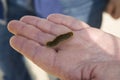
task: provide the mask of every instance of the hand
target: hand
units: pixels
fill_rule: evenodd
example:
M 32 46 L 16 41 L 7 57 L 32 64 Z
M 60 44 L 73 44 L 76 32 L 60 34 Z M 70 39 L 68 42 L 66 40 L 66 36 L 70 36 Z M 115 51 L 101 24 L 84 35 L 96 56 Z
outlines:
M 106 10 L 113 18 L 118 19 L 120 16 L 120 0 L 109 0 L 108 7 L 107 5 L 107 10 Z
M 31 16 L 27 16 L 23 17 L 20 21 L 12 20 L 8 25 L 8 30 L 14 34 L 16 35 L 12 37 L 10 41 L 11 46 L 16 50 L 22 54 L 27 57 L 40 67 L 46 71 L 50 73 L 59 77 L 64 80 L 78 80 L 83 79 L 106 80 L 110 80 L 111 78 L 118 80 L 120 79 L 118 75 L 116 75 L 120 71 L 117 67 L 119 66 L 119 62 L 113 61 L 119 59 L 120 49 L 120 39 L 117 38 L 100 30 L 93 28 L 90 27 L 86 24 L 69 16 L 67 16 L 59 14 L 55 14 L 48 16 L 48 18 L 47 19 L 43 19 Z M 48 47 L 46 46 L 46 42 L 53 40 L 55 37 L 59 35 L 71 31 L 73 32 L 73 36 L 69 39 L 60 43 L 58 46 L 54 47 Z M 113 72 L 116 73 L 115 75 L 112 75 Z

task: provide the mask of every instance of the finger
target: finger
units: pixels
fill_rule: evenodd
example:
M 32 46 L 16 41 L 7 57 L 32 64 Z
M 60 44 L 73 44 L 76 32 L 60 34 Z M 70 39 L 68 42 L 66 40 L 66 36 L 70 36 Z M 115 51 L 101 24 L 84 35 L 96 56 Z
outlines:
M 61 24 L 66 26 L 73 30 L 78 30 L 88 27 L 90 27 L 85 23 L 72 17 L 60 14 L 52 14 L 47 17 L 48 20 L 58 24 Z
M 61 34 L 62 32 L 62 34 L 68 32 L 72 31 L 66 27 L 65 26 L 56 24 L 45 19 L 37 18 L 39 17 L 29 16 L 25 16 L 21 18 L 21 21 L 31 25 L 37 26 L 36 27 L 45 32 L 48 33 L 55 35 L 57 35 L 57 36 Z
M 21 35 L 28 38 L 38 42 L 43 45 L 47 44 L 45 43 L 47 42 L 55 38 L 56 37 L 47 33 L 45 33 L 41 31 L 35 27 L 34 26 L 23 23 L 24 22 L 13 20 L 15 21 L 11 21 L 8 25 L 8 30 L 14 34 Z
M 111 2 L 110 1 L 107 7 L 107 11 L 112 17 L 116 19 L 117 15 L 116 14 L 116 6 Z
M 106 10 L 109 14 L 113 14 L 114 7 L 113 3 L 109 2 L 107 6 Z
M 13 36 L 10 40 L 10 45 L 16 50 L 26 57 L 28 58 L 40 67 L 41 67 L 46 70 L 48 67 L 50 70 L 53 64 L 56 53 L 53 49 L 41 46 L 41 45 L 33 41 L 23 37 L 19 36 Z
M 116 9 L 116 11 L 114 17 L 116 19 L 118 19 L 120 16 L 120 10 L 118 6 Z

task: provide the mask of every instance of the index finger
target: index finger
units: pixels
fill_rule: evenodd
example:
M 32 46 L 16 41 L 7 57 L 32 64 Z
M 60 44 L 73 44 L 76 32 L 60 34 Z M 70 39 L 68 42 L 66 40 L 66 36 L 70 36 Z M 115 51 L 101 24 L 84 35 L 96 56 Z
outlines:
M 70 16 L 59 14 L 52 14 L 47 17 L 48 20 L 58 24 L 60 24 L 64 25 L 69 28 L 73 30 L 79 30 L 83 29 L 87 27 L 88 27 L 90 26 L 85 23 Z

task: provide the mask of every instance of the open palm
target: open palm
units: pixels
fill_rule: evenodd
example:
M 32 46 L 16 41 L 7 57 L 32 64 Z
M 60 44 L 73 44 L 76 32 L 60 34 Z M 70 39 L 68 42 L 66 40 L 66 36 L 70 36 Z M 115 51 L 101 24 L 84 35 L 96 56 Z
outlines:
M 31 16 L 26 16 L 24 17 L 19 21 L 14 20 L 9 23 L 8 27 L 9 31 L 16 35 L 12 37 L 10 42 L 12 47 L 30 59 L 39 66 L 48 72 L 53 74 L 63 79 L 67 80 L 76 80 L 82 77 L 80 76 L 75 79 L 73 79 L 73 75 L 74 76 L 77 74 L 81 75 L 80 74 L 80 73 L 82 70 L 86 70 L 88 71 L 87 75 L 90 75 L 91 72 L 98 63 L 100 63 L 100 64 L 107 61 L 107 62 L 112 60 L 114 55 L 115 58 L 115 56 L 114 51 L 116 51 L 119 53 L 120 53 L 119 49 L 117 50 L 114 50 L 114 47 L 108 47 L 112 45 L 113 45 L 113 41 L 111 41 L 111 38 L 114 39 L 119 42 L 117 47 L 120 47 L 120 40 L 104 32 L 94 28 L 89 27 L 88 25 L 83 22 L 82 22 L 71 17 L 58 14 L 53 14 L 55 15 L 50 15 L 47 19 L 43 19 Z M 52 40 L 54 39 L 61 34 L 67 33 L 68 32 L 73 32 L 73 36 L 70 38 L 64 41 L 59 43 L 57 46 L 53 47 L 47 47 L 46 44 L 47 42 Z M 87 76 L 87 79 L 91 77 L 89 76 Z

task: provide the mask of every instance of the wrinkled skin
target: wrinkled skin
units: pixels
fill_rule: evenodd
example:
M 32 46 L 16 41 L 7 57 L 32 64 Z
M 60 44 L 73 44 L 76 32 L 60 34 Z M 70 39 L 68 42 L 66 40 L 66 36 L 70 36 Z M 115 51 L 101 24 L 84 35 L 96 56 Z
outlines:
M 120 0 L 109 0 L 109 3 L 108 3 L 106 11 L 114 18 L 116 19 L 120 18 Z
M 120 55 L 120 39 L 102 31 L 91 27 L 83 22 L 75 19 L 69 16 L 67 16 L 59 14 L 51 14 L 53 15 L 49 15 L 47 19 L 42 19 L 37 17 L 31 16 L 26 16 L 22 17 L 19 21 L 15 20 L 11 21 L 8 25 L 8 29 L 11 33 L 16 34 L 10 39 L 10 43 L 13 48 L 31 60 L 37 65 L 43 69 L 47 72 L 52 74 L 55 75 L 63 80 L 120 80 L 120 75 L 119 77 L 120 71 L 120 61 L 119 63 Z M 71 31 L 73 32 L 73 36 L 65 41 L 62 42 L 58 45 L 54 47 L 48 47 L 46 46 L 46 42 L 53 40 L 55 37 L 59 35 Z

